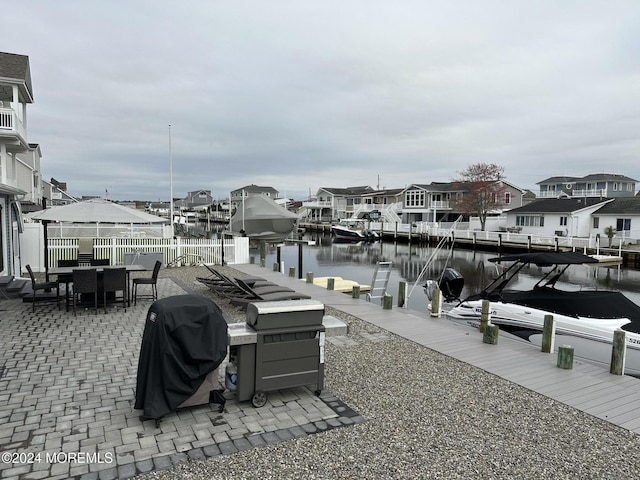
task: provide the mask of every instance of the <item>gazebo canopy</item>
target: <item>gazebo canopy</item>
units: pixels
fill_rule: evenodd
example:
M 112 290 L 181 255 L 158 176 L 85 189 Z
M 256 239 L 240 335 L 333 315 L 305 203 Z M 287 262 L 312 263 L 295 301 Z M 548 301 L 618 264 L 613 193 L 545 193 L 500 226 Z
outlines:
M 89 200 L 62 206 L 52 207 L 29 215 L 29 218 L 36 220 L 65 222 L 76 223 L 102 223 L 125 224 L 136 224 L 168 222 L 167 219 L 136 210 L 131 208 L 122 206 L 116 203 L 98 199 Z

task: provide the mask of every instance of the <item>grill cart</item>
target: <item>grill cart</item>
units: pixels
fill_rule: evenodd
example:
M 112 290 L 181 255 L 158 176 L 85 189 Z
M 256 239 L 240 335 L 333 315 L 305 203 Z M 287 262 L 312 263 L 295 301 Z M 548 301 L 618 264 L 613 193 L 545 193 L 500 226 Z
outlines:
M 227 324 L 219 307 L 209 299 L 198 295 L 181 295 L 160 299 L 153 303 L 148 311 L 141 347 L 138 367 L 135 409 L 143 409 L 143 419 L 155 419 L 157 425 L 163 416 L 175 409 L 215 402 L 220 405 L 219 412 L 223 412 L 225 400 L 222 394 L 224 390 L 219 381 L 219 366 L 226 357 L 228 342 Z
M 267 392 L 280 389 L 309 385 L 315 385 L 316 394 L 320 395 L 324 382 L 324 354 L 325 328 L 323 324 L 324 304 L 314 300 L 290 300 L 288 301 L 256 302 L 248 305 L 246 315 L 246 324 L 240 324 L 229 330 L 229 362 L 235 366 L 237 377 L 235 386 L 238 401 L 245 401 L 250 399 L 254 407 L 259 408 L 267 403 Z

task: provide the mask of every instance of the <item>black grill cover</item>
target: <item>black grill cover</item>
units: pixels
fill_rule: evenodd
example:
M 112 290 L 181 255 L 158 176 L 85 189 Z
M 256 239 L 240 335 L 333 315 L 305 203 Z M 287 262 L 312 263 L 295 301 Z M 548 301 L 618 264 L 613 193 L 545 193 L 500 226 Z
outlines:
M 149 309 L 142 341 L 138 367 L 135 409 L 144 409 L 143 418 L 158 419 L 169 413 L 195 393 L 207 375 L 218 367 L 226 357 L 228 340 L 227 335 L 227 324 L 220 309 L 213 301 L 199 295 L 183 295 L 164 298 L 153 303 Z

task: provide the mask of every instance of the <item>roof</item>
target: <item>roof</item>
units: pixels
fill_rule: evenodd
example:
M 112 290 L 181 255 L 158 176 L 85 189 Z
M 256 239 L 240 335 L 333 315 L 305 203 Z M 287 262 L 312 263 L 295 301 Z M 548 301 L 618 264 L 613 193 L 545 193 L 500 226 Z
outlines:
M 361 195 L 366 193 L 370 193 L 374 190 L 369 186 L 352 186 L 354 187 L 338 188 L 328 188 L 324 187 L 321 189 L 334 195 L 341 195 L 345 196 L 356 195 Z
M 590 174 L 583 177 L 561 176 L 551 177 L 543 181 L 537 182 L 538 185 L 543 184 L 559 184 L 579 182 L 613 181 L 616 182 L 636 182 L 638 181 L 624 175 L 605 173 L 596 173 L 594 174 Z
M 577 211 L 587 207 L 596 205 L 605 202 L 612 201 L 609 199 L 602 200 L 598 198 L 584 197 L 576 198 L 559 198 L 539 199 L 531 202 L 523 206 L 509 210 L 508 214 L 519 213 L 568 213 Z
M 399 188 L 395 189 L 385 189 L 379 190 L 369 191 L 363 194 L 365 196 L 396 196 L 402 193 L 405 190 L 402 188 Z
M 621 197 L 613 199 L 613 201 L 606 204 L 594 212 L 598 214 L 617 214 L 640 215 L 640 197 Z
M 232 191 L 235 192 L 240 192 L 244 190 L 245 192 L 250 193 L 257 193 L 266 192 L 279 193 L 273 187 L 267 186 L 259 186 L 254 184 L 250 184 L 252 185 L 245 186 L 235 190 Z
M 22 100 L 27 103 L 33 103 L 33 94 L 30 71 L 29 60 L 28 56 L 3 52 L 0 52 L 0 79 L 5 79 L 21 85 L 20 91 L 23 97 Z M 12 99 L 10 98 L 5 98 L 6 96 L 0 86 L 0 99 Z

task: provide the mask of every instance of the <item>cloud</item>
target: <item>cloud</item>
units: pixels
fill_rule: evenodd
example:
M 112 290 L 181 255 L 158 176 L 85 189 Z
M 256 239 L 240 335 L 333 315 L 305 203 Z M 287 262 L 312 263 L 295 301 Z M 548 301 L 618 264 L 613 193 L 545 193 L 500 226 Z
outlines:
M 503 165 L 509 181 L 524 188 L 535 188 L 535 182 L 556 174 L 584 175 L 596 171 L 609 171 L 640 179 L 638 93 L 638 4 L 630 1 L 501 2 L 485 0 L 450 2 L 327 1 L 323 2 L 271 1 L 166 2 L 154 1 L 88 3 L 69 0 L 37 0 L 4 6 L 3 16 L 17 21 L 5 22 L 0 34 L 3 51 L 29 55 L 36 102 L 29 106 L 29 141 L 42 145 L 44 177 L 66 181 L 73 195 L 101 195 L 107 186 L 112 199 L 168 199 L 171 177 L 176 198 L 192 190 L 207 189 L 220 198 L 247 184 L 269 185 L 299 200 L 321 188 L 368 184 L 400 188 L 412 182 L 449 181 L 469 164 L 487 162 Z M 169 171 L 169 136 L 173 169 Z

